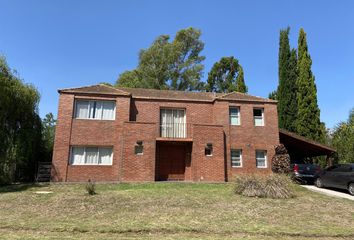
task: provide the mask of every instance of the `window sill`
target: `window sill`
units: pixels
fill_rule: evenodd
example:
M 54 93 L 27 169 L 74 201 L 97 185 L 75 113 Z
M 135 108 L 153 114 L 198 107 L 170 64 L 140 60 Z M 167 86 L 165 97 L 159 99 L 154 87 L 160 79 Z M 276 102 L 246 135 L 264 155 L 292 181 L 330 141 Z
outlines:
M 92 167 L 92 166 L 97 167 L 102 167 L 100 166 L 105 167 L 111 167 L 114 165 L 110 164 L 69 164 L 69 166 L 73 166 L 73 167 L 77 166 Z
M 98 119 L 84 118 L 72 118 L 75 120 L 82 120 L 97 121 L 115 121 L 115 119 Z

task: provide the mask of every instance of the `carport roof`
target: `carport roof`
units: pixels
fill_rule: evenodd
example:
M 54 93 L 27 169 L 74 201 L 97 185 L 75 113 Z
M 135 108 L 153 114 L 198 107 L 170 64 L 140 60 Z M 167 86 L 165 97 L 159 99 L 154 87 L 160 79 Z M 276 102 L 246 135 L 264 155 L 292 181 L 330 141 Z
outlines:
M 279 129 L 279 135 L 280 141 L 287 149 L 290 155 L 300 158 L 306 157 L 310 157 L 326 155 L 328 156 L 331 155 L 337 151 L 333 148 L 315 141 L 309 139 L 292 132 L 283 129 Z

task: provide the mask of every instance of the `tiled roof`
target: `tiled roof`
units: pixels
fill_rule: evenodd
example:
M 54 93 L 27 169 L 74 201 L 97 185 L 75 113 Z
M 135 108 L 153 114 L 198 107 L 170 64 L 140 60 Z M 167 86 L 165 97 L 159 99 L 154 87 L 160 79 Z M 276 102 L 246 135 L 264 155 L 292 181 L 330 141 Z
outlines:
M 228 93 L 199 92 L 184 91 L 166 90 L 147 89 L 137 88 L 123 88 L 119 87 L 118 89 L 132 94 L 133 97 L 138 98 L 155 99 L 178 100 L 206 101 L 210 101 L 211 102 L 215 100 L 226 100 L 233 101 L 231 100 L 245 101 L 268 102 L 272 102 L 276 103 L 277 101 L 265 98 L 258 97 L 246 94 L 236 92 Z
M 232 92 L 230 93 L 224 94 L 218 97 L 217 98 L 217 99 L 222 100 L 233 100 L 250 101 L 268 102 L 272 102 L 276 103 L 277 101 L 271 99 L 259 97 L 258 96 L 254 96 L 238 92 Z
M 135 98 L 154 99 L 174 100 L 197 101 L 212 102 L 216 100 L 237 101 L 266 102 L 275 103 L 278 101 L 265 98 L 250 95 L 237 92 L 227 93 L 199 92 L 186 91 L 166 90 L 147 89 L 137 88 L 126 88 L 120 87 L 116 88 L 102 84 L 97 85 L 75 88 L 63 89 L 59 90 L 59 93 L 66 93 L 99 94 L 118 95 L 131 96 Z
M 60 93 L 85 93 L 89 94 L 91 93 L 95 94 L 112 95 L 124 95 L 128 96 L 132 94 L 129 93 L 124 91 L 122 91 L 114 87 L 109 86 L 104 84 L 101 84 L 97 85 L 87 86 L 75 88 L 61 89 L 57 91 Z
M 131 93 L 133 97 L 137 98 L 156 99 L 178 100 L 184 100 L 205 101 L 213 101 L 216 96 L 215 93 L 207 92 L 196 92 L 186 91 L 164 90 L 148 89 L 136 88 L 117 88 L 119 89 L 126 92 Z

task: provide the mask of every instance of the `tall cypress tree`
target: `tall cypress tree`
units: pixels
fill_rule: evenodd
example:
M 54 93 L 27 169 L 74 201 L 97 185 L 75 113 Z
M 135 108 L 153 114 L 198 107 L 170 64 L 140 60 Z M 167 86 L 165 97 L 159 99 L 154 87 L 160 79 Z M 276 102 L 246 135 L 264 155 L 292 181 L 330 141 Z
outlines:
M 278 70 L 279 79 L 279 83 L 277 91 L 278 108 L 279 120 L 279 127 L 292 131 L 296 130 L 295 124 L 297 113 L 296 81 L 297 76 L 296 72 L 297 62 L 296 50 L 290 50 L 289 37 L 289 33 L 290 29 L 289 27 L 280 31 L 279 49 Z
M 323 137 L 324 138 L 320 120 L 320 110 L 317 103 L 317 91 L 315 83 L 315 78 L 311 70 L 312 61 L 310 56 L 308 52 L 307 40 L 306 39 L 306 34 L 301 27 L 299 34 L 298 43 L 298 65 L 297 92 L 298 113 L 297 114 L 296 129 L 298 134 L 319 141 L 323 141 Z
M 281 128 L 285 128 L 286 130 L 285 121 L 286 116 L 285 112 L 286 104 L 285 105 L 286 93 L 285 94 L 286 89 L 285 87 L 288 77 L 288 69 L 290 57 L 290 47 L 288 33 L 289 35 L 289 27 L 286 29 L 280 30 L 279 44 L 278 63 L 278 76 L 279 82 L 277 90 L 278 110 L 278 115 L 279 127 Z
M 289 71 L 288 80 L 286 84 L 287 91 L 288 95 L 287 102 L 287 108 L 285 123 L 286 128 L 290 131 L 296 132 L 296 122 L 298 110 L 297 93 L 297 79 L 298 75 L 297 68 L 297 54 L 296 49 L 292 49 L 290 55 L 288 71 Z
M 236 87 L 235 91 L 243 93 L 247 93 L 248 92 L 248 88 L 245 83 L 244 77 L 244 73 L 243 69 L 241 65 L 239 65 L 239 69 L 237 78 L 236 79 Z

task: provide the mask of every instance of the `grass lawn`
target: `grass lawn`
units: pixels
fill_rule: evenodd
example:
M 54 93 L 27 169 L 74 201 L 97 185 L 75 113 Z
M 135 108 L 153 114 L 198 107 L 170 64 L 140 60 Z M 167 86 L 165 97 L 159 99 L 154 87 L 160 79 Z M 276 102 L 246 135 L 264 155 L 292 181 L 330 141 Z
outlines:
M 354 239 L 354 202 L 349 200 L 334 198 L 318 194 L 296 186 L 297 198 L 284 200 L 253 198 L 244 197 L 233 194 L 233 184 L 157 183 L 147 183 L 145 184 L 105 184 L 97 185 L 97 195 L 91 196 L 87 195 L 84 186 L 79 184 L 34 186 L 30 185 L 19 185 L 0 187 L 0 239 L 182 239 L 316 239 Z M 37 194 L 36 191 L 52 191 L 52 194 Z

